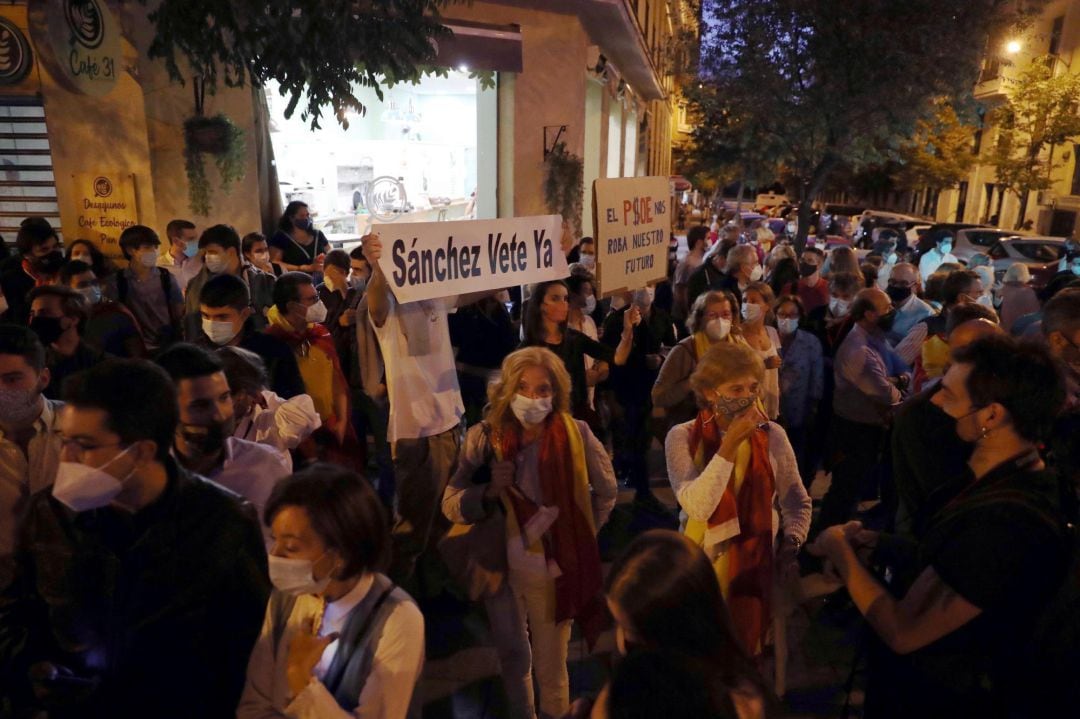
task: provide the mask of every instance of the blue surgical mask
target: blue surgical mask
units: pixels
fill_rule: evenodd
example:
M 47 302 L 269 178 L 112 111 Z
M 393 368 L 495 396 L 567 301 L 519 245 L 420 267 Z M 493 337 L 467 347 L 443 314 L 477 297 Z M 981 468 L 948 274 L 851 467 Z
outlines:
M 940 251 L 942 255 L 946 255 L 950 253 L 952 248 L 952 243 L 944 243 L 940 245 Z
M 194 241 L 187 241 L 185 245 L 183 253 L 187 258 L 191 258 L 198 254 L 199 250 L 198 243 Z

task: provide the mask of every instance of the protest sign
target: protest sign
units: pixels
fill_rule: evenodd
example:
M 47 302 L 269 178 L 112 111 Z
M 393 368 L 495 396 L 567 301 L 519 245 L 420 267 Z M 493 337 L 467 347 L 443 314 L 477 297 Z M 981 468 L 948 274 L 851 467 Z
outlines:
M 559 245 L 562 220 L 558 215 L 471 221 L 399 224 L 376 224 L 372 232 L 379 234 L 383 248 L 379 264 L 398 303 L 445 297 L 563 278 L 568 275 L 567 263 Z
M 594 200 L 596 231 L 597 280 L 601 294 L 606 297 L 621 291 L 638 289 L 666 278 L 668 244 L 671 225 L 670 213 L 669 180 L 665 177 L 636 177 L 628 178 L 597 179 L 594 184 Z

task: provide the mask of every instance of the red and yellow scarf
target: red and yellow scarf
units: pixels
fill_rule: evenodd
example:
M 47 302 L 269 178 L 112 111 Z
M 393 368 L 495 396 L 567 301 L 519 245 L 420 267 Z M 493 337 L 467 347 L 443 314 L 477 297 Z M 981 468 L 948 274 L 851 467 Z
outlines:
M 554 622 L 577 618 L 587 638 L 596 636 L 603 627 L 605 616 L 602 594 L 602 577 L 583 440 L 575 420 L 567 412 L 548 416 L 540 442 L 538 475 L 540 480 L 542 508 L 515 488 L 505 493 L 503 503 L 507 516 L 508 533 L 511 541 L 522 540 L 527 551 L 544 554 L 550 566 L 556 565 Z M 520 450 L 522 441 L 520 426 L 513 424 L 493 433 L 492 440 L 498 461 L 513 461 Z M 525 527 L 545 506 L 558 508 L 558 516 L 541 537 L 530 540 Z
M 727 548 L 714 559 L 714 566 L 737 634 L 748 652 L 755 657 L 762 653 L 771 623 L 771 593 L 773 581 L 773 532 L 772 517 L 775 480 L 768 452 L 768 433 L 757 429 L 737 450 L 734 473 L 712 515 L 706 523 L 689 520 L 685 529 L 687 535 L 704 546 L 707 531 L 728 523 L 738 532 L 726 540 Z M 699 472 L 711 461 L 721 445 L 722 435 L 711 411 L 703 410 L 697 416 L 689 436 L 690 451 Z

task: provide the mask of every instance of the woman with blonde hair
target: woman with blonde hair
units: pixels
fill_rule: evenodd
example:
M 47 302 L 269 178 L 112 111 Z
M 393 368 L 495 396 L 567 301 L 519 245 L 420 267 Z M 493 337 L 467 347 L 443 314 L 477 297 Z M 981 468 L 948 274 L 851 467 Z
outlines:
M 704 293 L 696 299 L 685 324 L 691 335 L 678 342 L 665 359 L 651 393 L 653 406 L 664 410 L 670 426 L 690 419 L 695 415 L 697 408 L 689 383 L 689 379 L 699 359 L 716 342 L 743 342 L 739 317 L 739 302 L 731 292 L 715 290 Z
M 741 309 L 743 337 L 748 345 L 755 350 L 762 359 L 766 370 L 763 383 L 762 399 L 768 419 L 774 420 L 778 418 L 780 405 L 779 390 L 779 370 L 781 366 L 779 351 L 781 343 L 776 327 L 770 326 L 772 319 L 772 305 L 775 300 L 775 296 L 771 287 L 763 282 L 754 282 L 743 291 L 743 304 Z
M 502 364 L 500 380 L 489 388 L 490 405 L 484 422 L 469 429 L 455 471 L 443 496 L 442 509 L 447 518 L 458 525 L 497 523 L 501 540 L 489 542 L 488 570 L 498 578 L 476 594 L 483 596 L 500 661 L 513 717 L 536 717 L 532 674 L 538 680 L 540 717 L 562 717 L 569 709 L 569 683 L 566 663 L 572 618 L 578 620 L 587 638 L 595 636 L 603 619 L 602 574 L 595 534 L 607 519 L 616 501 L 617 487 L 610 459 L 585 422 L 572 418 L 570 377 L 561 359 L 548 349 L 529 347 L 510 354 Z
M 796 458 L 784 431 L 758 409 L 765 372 L 764 364 L 756 352 L 747 345 L 720 343 L 709 348 L 689 380 L 700 408 L 696 419 L 673 427 L 666 438 L 665 449 L 669 479 L 683 513 L 684 533 L 702 547 L 715 568 L 740 641 L 750 656 L 761 657 L 773 622 L 772 603 L 773 586 L 778 572 L 789 576 L 796 571 L 795 559 L 809 528 L 812 505 L 800 478 Z

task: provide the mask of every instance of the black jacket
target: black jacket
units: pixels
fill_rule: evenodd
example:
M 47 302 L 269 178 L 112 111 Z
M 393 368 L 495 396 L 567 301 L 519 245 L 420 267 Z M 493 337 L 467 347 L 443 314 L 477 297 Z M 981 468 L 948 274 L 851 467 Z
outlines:
M 51 719 L 106 717 L 206 718 L 233 717 L 244 682 L 248 657 L 261 628 L 269 590 L 266 551 L 250 506 L 226 490 L 169 462 L 169 483 L 159 499 L 133 516 L 111 507 L 75 514 L 43 490 L 31 499 L 19 530 L 15 580 L 0 596 L 0 686 L 19 716 L 43 705 Z M 45 703 L 33 698 L 27 670 L 40 661 L 69 668 L 83 686 L 71 681 L 54 687 Z

